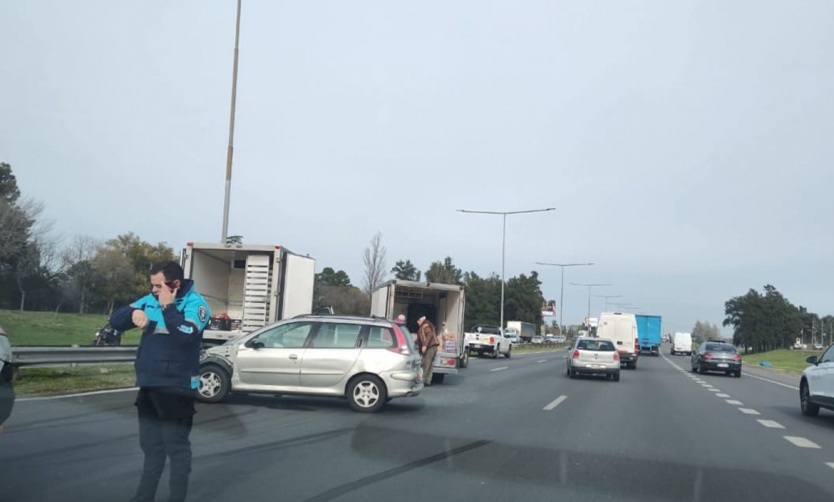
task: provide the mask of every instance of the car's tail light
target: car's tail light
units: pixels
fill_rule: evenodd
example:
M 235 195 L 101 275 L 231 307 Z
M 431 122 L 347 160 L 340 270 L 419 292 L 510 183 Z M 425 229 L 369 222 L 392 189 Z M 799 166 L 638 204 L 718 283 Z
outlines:
M 577 349 L 573 351 L 572 358 L 574 359 L 578 359 L 580 356 L 580 351 Z
M 489 342 L 490 344 L 494 344 L 494 337 L 490 337 Z
M 733 358 L 733 361 L 741 361 L 742 359 L 740 355 L 736 354 Z
M 706 353 L 702 356 L 706 359 L 713 359 L 713 355 L 709 353 Z
M 394 332 L 397 339 L 397 347 L 392 347 L 387 350 L 400 354 L 405 355 L 410 355 L 411 353 L 405 336 L 396 324 L 394 324 L 393 327 Z
M 635 339 L 634 342 L 634 347 L 635 351 L 639 351 L 639 343 L 638 339 Z
M 614 361 L 619 361 L 620 359 L 619 353 L 617 352 L 616 351 L 613 355 L 613 356 Z

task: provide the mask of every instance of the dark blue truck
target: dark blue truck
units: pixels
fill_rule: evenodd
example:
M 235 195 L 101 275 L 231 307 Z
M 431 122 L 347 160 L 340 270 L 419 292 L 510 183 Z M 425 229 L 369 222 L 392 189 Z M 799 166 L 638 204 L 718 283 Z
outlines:
M 636 315 L 638 342 L 638 353 L 648 352 L 655 356 L 659 356 L 662 335 L 661 326 L 661 316 L 647 315 Z

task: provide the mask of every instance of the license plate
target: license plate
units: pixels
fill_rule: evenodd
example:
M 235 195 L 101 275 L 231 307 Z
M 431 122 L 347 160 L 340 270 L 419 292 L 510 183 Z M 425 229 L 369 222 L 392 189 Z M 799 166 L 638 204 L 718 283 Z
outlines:
M 717 366 L 720 368 L 727 368 L 728 366 L 728 364 L 726 363 L 719 363 Z

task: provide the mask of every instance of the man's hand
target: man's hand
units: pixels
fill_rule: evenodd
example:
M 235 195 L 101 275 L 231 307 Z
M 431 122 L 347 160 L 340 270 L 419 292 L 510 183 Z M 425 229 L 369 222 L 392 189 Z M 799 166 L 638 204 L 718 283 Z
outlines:
M 168 305 L 174 303 L 176 295 L 178 289 L 169 290 L 167 284 L 163 284 L 158 293 L 158 299 L 160 306 Z
M 425 346 L 424 345 L 421 349 L 421 351 L 424 355 L 426 352 L 427 347 Z
M 132 316 L 132 323 L 139 328 L 144 329 L 148 322 L 148 318 L 144 311 L 138 309 L 133 311 Z

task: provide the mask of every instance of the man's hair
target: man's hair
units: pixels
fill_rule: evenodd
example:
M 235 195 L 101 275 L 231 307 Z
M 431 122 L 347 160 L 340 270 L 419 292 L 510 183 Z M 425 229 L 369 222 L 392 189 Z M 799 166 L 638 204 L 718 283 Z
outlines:
M 184 272 L 182 268 L 178 263 L 171 261 L 163 261 L 155 264 L 151 267 L 149 274 L 152 275 L 162 272 L 166 280 L 167 281 L 184 280 Z

